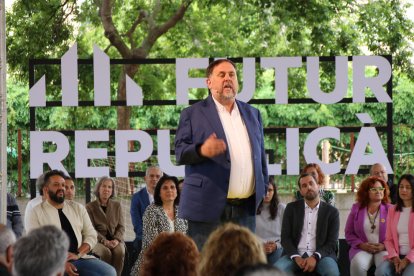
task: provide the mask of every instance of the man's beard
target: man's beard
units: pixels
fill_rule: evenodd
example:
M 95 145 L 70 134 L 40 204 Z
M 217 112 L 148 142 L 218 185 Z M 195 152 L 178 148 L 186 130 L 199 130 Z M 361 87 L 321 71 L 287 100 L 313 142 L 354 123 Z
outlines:
M 53 192 L 49 190 L 48 193 L 50 199 L 55 202 L 61 204 L 59 203 L 63 203 L 65 198 L 64 193 L 63 191 L 63 196 L 59 197 L 58 195 L 57 197 L 57 193 L 61 192 L 63 190 L 57 190 L 56 193 L 53 193 Z
M 305 199 L 311 201 L 315 199 L 318 195 L 318 193 L 313 191 L 311 192 L 307 192 L 304 197 Z

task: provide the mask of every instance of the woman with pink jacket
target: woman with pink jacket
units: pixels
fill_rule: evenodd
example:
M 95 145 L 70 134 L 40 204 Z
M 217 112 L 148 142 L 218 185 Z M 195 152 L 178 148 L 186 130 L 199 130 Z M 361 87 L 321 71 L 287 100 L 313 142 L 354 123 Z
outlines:
M 384 262 L 384 257 L 387 253 L 384 244 L 386 228 L 387 223 L 386 218 L 390 207 L 388 193 L 389 195 L 388 185 L 382 179 L 375 177 L 367 177 L 359 186 L 356 198 L 356 202 L 353 206 L 346 222 L 345 233 L 346 240 L 351 247 L 349 251 L 350 267 L 350 274 L 354 276 L 365 276 L 370 268 L 374 263 L 377 268 Z
M 414 275 L 414 176 L 410 174 L 406 174 L 401 176 L 398 183 L 398 195 L 396 205 L 390 208 L 388 213 L 387 222 L 386 238 L 384 243 L 389 254 L 385 256 L 386 261 L 377 269 L 375 275 L 395 275 L 410 276 Z

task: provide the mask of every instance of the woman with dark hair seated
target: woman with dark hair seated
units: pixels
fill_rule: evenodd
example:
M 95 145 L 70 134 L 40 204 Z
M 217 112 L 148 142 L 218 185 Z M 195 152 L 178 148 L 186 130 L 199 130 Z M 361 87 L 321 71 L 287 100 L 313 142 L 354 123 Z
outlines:
M 137 260 L 134 265 L 131 271 L 131 276 L 139 275 L 139 273 L 144 257 L 145 250 L 149 247 L 155 238 L 162 232 L 181 232 L 186 234 L 188 228 L 188 224 L 186 220 L 177 217 L 178 211 L 179 192 L 178 189 L 178 178 L 164 174 L 157 183 L 154 192 L 154 202 L 148 206 L 143 216 L 143 236 L 142 249 Z
M 112 200 L 116 193 L 116 188 L 114 180 L 111 178 L 106 176 L 101 178 L 100 178 L 95 187 L 95 192 L 96 200 L 88 203 L 86 206 L 91 221 L 98 235 L 98 242 L 92 250 L 93 253 L 99 256 L 101 260 L 113 266 L 116 270 L 118 276 L 122 273 L 124 263 L 125 251 L 124 237 L 125 229 L 124 216 L 120 202 Z
M 192 239 L 180 232 L 172 232 L 174 233 L 164 232 L 159 234 L 150 246 L 145 252 L 140 276 L 168 276 L 172 275 L 177 276 L 198 276 L 197 270 L 199 258 L 199 253 L 196 245 Z
M 377 269 L 382 262 L 386 253 L 384 244 L 387 221 L 388 208 L 390 207 L 388 193 L 389 195 L 388 185 L 382 179 L 375 177 L 369 177 L 362 181 L 358 188 L 356 201 L 353 205 L 347 220 L 345 230 L 345 236 L 346 240 L 351 247 L 349 251 L 350 271 L 350 275 L 366 275 L 368 270 L 374 263 Z
M 398 193 L 396 205 L 391 207 L 388 212 L 386 235 L 384 243 L 387 250 L 388 255 L 385 256 L 386 260 L 377 269 L 375 275 L 395 275 L 410 276 L 414 275 L 414 176 L 410 174 L 406 174 L 401 176 L 398 182 Z
M 279 199 L 276 186 L 274 182 L 274 176 L 269 176 L 269 183 L 266 195 L 258 207 L 256 218 L 256 235 L 263 241 L 268 263 L 273 265 L 279 259 L 282 254 L 283 250 L 281 246 L 281 231 L 284 211 L 287 205 L 279 202 Z

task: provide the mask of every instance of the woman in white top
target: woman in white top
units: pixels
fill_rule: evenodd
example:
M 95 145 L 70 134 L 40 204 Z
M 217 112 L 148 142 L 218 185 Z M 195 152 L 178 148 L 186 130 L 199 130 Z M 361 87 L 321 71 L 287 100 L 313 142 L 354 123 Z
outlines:
M 281 246 L 281 231 L 284 211 L 286 206 L 285 204 L 279 203 L 279 200 L 277 192 L 277 188 L 274 182 L 274 177 L 270 176 L 267 192 L 265 197 L 259 206 L 256 217 L 256 234 L 263 241 L 268 263 L 273 265 L 281 257 L 283 250 Z
M 391 207 L 388 212 L 386 235 L 384 243 L 388 253 L 388 255 L 384 258 L 389 261 L 384 261 L 376 271 L 376 276 L 393 275 L 411 276 L 414 275 L 414 176 L 410 174 L 405 174 L 400 177 L 398 184 L 398 195 L 396 205 Z
M 178 231 L 186 234 L 188 227 L 187 221 L 177 217 L 179 196 L 178 185 L 178 179 L 164 174 L 157 183 L 154 192 L 154 203 L 150 204 L 145 211 L 143 217 L 143 238 L 142 249 L 137 260 L 134 265 L 131 271 L 131 276 L 139 275 L 139 270 L 142 264 L 145 251 L 157 236 L 162 232 L 174 232 Z

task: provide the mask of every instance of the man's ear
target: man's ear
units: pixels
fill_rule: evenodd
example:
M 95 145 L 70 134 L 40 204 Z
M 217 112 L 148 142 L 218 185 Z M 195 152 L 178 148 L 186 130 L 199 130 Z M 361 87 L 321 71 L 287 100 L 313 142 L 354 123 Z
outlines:
M 11 269 L 11 266 L 13 262 L 13 246 L 11 245 L 9 245 L 6 250 L 6 261 L 10 269 Z
M 207 87 L 210 88 L 211 82 L 209 78 L 207 78 L 206 81 Z

